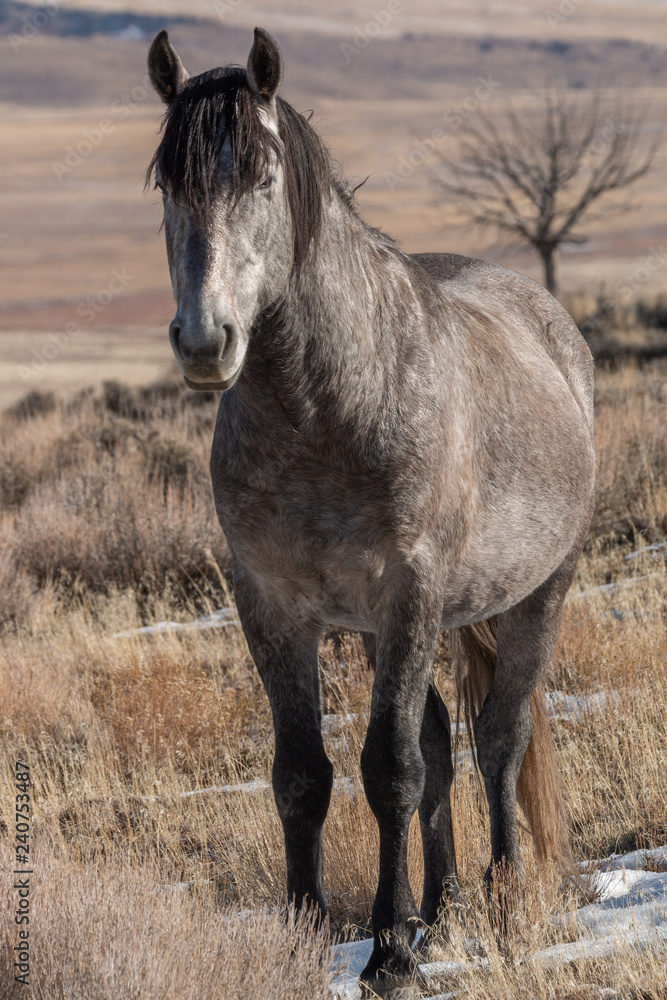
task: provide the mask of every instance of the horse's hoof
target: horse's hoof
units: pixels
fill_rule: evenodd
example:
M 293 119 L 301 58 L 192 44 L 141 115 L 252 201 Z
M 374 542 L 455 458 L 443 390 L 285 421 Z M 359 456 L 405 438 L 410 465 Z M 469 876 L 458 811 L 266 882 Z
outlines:
M 380 998 L 384 1000 L 414 1000 L 416 992 L 414 983 L 410 980 L 401 979 L 394 976 L 387 976 L 380 974 L 370 981 L 360 980 L 362 1000 L 376 1000 Z
M 490 923 L 501 951 L 507 947 L 517 932 L 518 922 L 524 895 L 523 885 L 524 869 L 520 862 L 504 862 L 489 866 L 484 879 L 486 888 L 488 913 Z
M 417 959 L 406 940 L 395 935 L 390 935 L 384 932 L 381 941 L 376 940 L 373 953 L 360 977 L 363 998 L 381 997 L 385 1000 L 408 1000 L 414 996 L 414 977 L 417 967 Z
M 449 942 L 449 934 L 447 928 L 437 924 L 436 926 L 425 928 L 423 938 L 417 949 L 417 957 L 420 964 L 428 964 L 433 962 L 442 961 L 448 956 L 447 951 L 447 945 Z

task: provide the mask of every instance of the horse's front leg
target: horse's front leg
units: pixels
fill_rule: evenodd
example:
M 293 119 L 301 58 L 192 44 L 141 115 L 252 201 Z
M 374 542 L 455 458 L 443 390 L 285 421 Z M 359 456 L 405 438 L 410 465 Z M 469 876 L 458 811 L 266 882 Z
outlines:
M 377 636 L 376 672 L 373 688 L 370 720 L 362 756 L 362 772 L 367 799 L 378 823 L 380 838 L 379 882 L 373 909 L 374 950 L 361 978 L 377 992 L 410 976 L 413 966 L 411 945 L 417 925 L 418 913 L 408 879 L 407 848 L 410 821 L 422 798 L 425 780 L 425 766 L 420 745 L 420 736 L 440 620 L 440 606 L 428 585 L 413 580 L 399 597 L 390 602 Z
M 333 780 L 333 767 L 325 752 L 321 732 L 318 660 L 318 631 L 305 625 L 287 621 L 284 614 L 272 606 L 248 572 L 237 563 L 234 576 L 235 596 L 239 615 L 250 650 L 267 692 L 272 710 L 275 736 L 275 751 L 272 780 L 277 809 L 283 826 L 286 856 L 288 900 L 300 908 L 311 905 L 317 907 L 319 921 L 327 915 L 322 886 L 323 857 L 322 852 L 322 829 L 329 805 Z

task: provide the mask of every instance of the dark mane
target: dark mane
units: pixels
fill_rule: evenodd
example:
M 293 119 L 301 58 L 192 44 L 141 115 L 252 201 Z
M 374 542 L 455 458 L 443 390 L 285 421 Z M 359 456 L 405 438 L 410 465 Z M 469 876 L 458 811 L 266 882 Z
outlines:
M 202 227 L 208 223 L 216 190 L 216 166 L 226 135 L 230 136 L 233 165 L 230 211 L 241 196 L 253 190 L 261 181 L 272 150 L 280 156 L 284 166 L 288 198 L 293 221 L 295 266 L 300 267 L 312 243 L 317 241 L 321 226 L 323 197 L 339 185 L 334 179 L 329 155 L 320 138 L 305 118 L 278 96 L 277 103 L 280 140 L 262 123 L 255 98 L 250 90 L 246 70 L 238 66 L 213 69 L 190 80 L 165 113 L 161 140 L 146 173 L 147 185 L 155 178 L 156 169 L 172 196 L 186 205 Z

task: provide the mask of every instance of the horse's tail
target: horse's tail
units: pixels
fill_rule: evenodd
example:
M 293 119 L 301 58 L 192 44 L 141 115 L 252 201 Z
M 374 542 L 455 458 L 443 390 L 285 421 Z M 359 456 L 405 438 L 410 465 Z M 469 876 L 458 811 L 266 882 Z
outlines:
M 539 860 L 553 859 L 567 869 L 571 857 L 567 832 L 567 823 L 560 776 L 557 766 L 554 744 L 548 719 L 544 689 L 539 684 L 531 698 L 532 734 L 521 768 L 517 786 L 517 799 L 527 819 Z M 452 631 L 451 635 L 456 671 L 457 697 L 457 721 L 463 708 L 463 715 L 472 745 L 473 735 L 472 723 L 479 713 L 493 682 L 496 662 L 497 619 L 493 618 Z

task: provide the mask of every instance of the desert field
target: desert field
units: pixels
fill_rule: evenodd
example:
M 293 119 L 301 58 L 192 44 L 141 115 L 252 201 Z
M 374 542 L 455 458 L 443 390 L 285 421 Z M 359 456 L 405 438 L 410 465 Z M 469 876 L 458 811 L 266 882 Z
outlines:
M 173 313 L 157 192 L 144 189 L 144 173 L 158 139 L 162 109 L 146 78 L 146 52 L 154 33 L 165 25 L 191 73 L 225 62 L 245 63 L 255 23 L 275 33 L 286 59 L 283 94 L 300 110 L 309 111 L 345 175 L 355 183 L 362 217 L 396 237 L 406 251 L 443 250 L 485 257 L 541 280 L 537 257 L 489 232 L 456 225 L 456 213 L 433 185 L 434 156 L 392 182 L 400 163 L 485 80 L 494 82 L 483 111 L 495 120 L 509 101 L 529 124 L 536 119 L 544 83 L 557 82 L 568 95 L 617 94 L 646 112 L 641 141 L 648 143 L 667 123 L 667 21 L 663 0 L 527 4 L 518 0 L 408 0 L 375 32 L 365 32 L 374 10 L 335 0 L 317 5 L 269 0 L 64 0 L 50 4 L 1 2 L 0 275 L 0 850 L 6 876 L 0 890 L 0 999 L 69 1000 L 357 1000 L 377 877 L 377 826 L 363 795 L 359 759 L 368 720 L 372 675 L 357 634 L 328 634 L 320 649 L 325 744 L 337 779 L 325 831 L 325 887 L 331 915 L 324 933 L 285 910 L 283 834 L 270 790 L 273 743 L 270 709 L 236 616 L 229 549 L 215 517 L 207 464 L 219 394 L 189 392 L 176 370 L 166 332 Z M 414 997 L 469 1000 L 667 1000 L 667 430 L 667 152 L 633 189 L 626 209 L 585 226 L 586 242 L 559 253 L 561 296 L 598 358 L 596 395 L 597 495 L 590 535 L 565 607 L 563 627 L 546 686 L 575 866 L 567 875 L 536 860 L 524 828 L 525 888 L 505 944 L 481 891 L 489 854 L 487 807 L 465 732 L 457 727 L 454 826 L 464 904 L 441 930 L 435 960 L 415 971 Z M 30 989 L 14 981 L 17 894 L 13 882 L 16 774 L 30 774 L 32 902 Z M 452 652 L 447 634 L 438 649 L 434 673 L 452 717 L 457 709 Z M 418 822 L 411 829 L 410 876 L 418 903 L 423 872 Z M 458 148 L 455 130 L 446 138 L 448 154 Z

